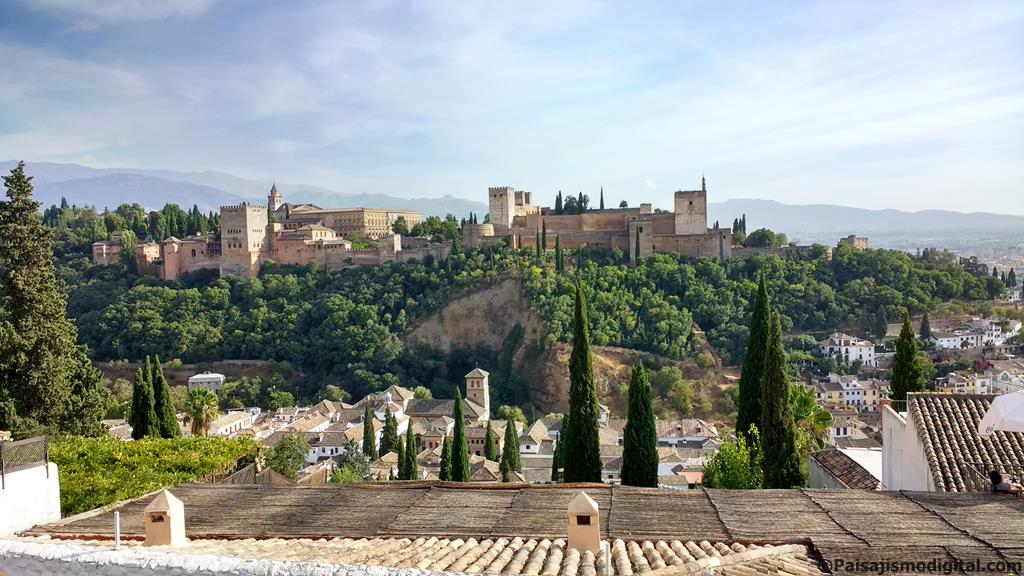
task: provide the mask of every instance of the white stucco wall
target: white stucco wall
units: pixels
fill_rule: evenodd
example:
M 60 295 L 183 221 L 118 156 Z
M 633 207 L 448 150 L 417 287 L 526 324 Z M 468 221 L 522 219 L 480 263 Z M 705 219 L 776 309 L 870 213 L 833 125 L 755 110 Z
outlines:
M 906 413 L 898 413 L 889 406 L 883 406 L 881 410 L 881 419 L 883 439 L 882 468 L 883 490 L 935 491 L 935 485 L 929 469 L 923 447 L 915 424 Z
M 49 477 L 47 477 L 47 467 L 43 464 L 6 473 L 4 477 L 4 488 L 0 490 L 0 536 L 8 535 L 31 527 L 37 524 L 60 520 L 60 492 L 57 466 L 52 461 L 49 465 Z
M 160 552 L 142 549 L 124 549 L 116 551 L 111 548 L 100 548 L 55 542 L 36 542 L 0 539 L 0 573 L 10 576 L 131 576 L 139 575 L 158 576 L 260 576 L 277 575 L 312 576 L 451 576 L 455 573 L 443 573 L 424 570 L 303 562 L 287 562 L 171 552 Z

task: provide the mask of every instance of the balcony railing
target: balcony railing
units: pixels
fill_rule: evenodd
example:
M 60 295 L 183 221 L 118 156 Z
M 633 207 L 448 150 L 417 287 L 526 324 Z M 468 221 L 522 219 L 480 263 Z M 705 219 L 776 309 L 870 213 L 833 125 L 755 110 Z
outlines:
M 992 491 L 993 487 L 988 473 L 992 470 L 999 472 L 1004 482 L 1010 482 L 1015 479 L 1019 482 L 1024 482 L 1024 465 L 1018 465 L 1002 463 L 984 463 L 968 462 L 964 464 L 968 473 L 963 478 L 967 491 L 976 492 Z
M 47 435 L 16 441 L 0 441 L 0 489 L 6 489 L 6 475 L 18 470 L 40 464 L 44 464 L 46 468 L 46 474 L 48 479 L 49 465 L 48 450 L 49 444 Z

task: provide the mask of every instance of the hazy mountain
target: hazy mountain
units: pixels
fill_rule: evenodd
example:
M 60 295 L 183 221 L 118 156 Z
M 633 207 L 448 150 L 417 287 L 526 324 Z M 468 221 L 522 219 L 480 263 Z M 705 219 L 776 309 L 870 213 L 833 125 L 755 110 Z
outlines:
M 272 182 L 246 179 L 220 172 L 183 172 L 153 169 L 112 168 L 100 169 L 73 164 L 33 162 L 26 165 L 26 172 L 34 178 L 37 199 L 45 204 L 58 203 L 63 196 L 72 204 L 112 208 L 124 202 L 136 202 L 150 209 L 162 207 L 165 203 L 176 203 L 185 208 L 196 205 L 203 211 L 217 210 L 221 205 L 235 204 L 245 201 L 264 204 Z M 403 198 L 379 194 L 345 194 L 315 185 L 276 183 L 287 202 L 310 203 L 325 207 L 355 207 L 404 208 L 420 211 L 427 215 L 443 215 L 450 213 L 462 217 L 474 212 L 483 215 L 487 209 L 485 204 L 445 195 L 439 198 Z M 0 162 L 0 173 L 7 173 L 17 162 Z

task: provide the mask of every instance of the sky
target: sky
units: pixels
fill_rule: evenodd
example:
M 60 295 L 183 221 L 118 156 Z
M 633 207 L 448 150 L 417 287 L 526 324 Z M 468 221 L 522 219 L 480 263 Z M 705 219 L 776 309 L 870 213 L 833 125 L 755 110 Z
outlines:
M 177 0 L 12 0 L 0 6 L 0 160 L 74 162 L 90 166 L 222 171 L 244 177 L 317 185 L 348 193 L 380 193 L 401 196 L 455 196 L 485 201 L 487 186 L 516 186 L 550 205 L 557 190 L 596 195 L 603 186 L 607 202 L 670 204 L 672 190 L 697 188 L 706 175 L 710 201 L 757 197 L 795 204 L 826 203 L 872 208 L 943 209 L 1024 214 L 1024 2 L 729 2 L 577 2 L 501 2 Z

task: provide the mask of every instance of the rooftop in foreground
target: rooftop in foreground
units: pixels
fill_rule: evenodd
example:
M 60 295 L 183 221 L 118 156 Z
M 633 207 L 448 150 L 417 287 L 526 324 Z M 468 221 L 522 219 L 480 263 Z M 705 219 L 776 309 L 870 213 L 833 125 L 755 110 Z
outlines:
M 605 485 L 451 485 L 432 481 L 367 485 L 307 487 L 269 486 L 182 485 L 172 490 L 184 503 L 191 550 L 203 553 L 365 564 L 459 572 L 568 575 L 590 574 L 596 559 L 565 550 L 566 505 L 583 488 L 600 507 L 600 536 L 610 542 L 615 574 L 643 573 L 654 570 L 682 573 L 704 554 L 710 557 L 751 552 L 732 561 L 759 555 L 776 557 L 768 573 L 815 573 L 818 559 L 1020 561 L 1024 556 L 1024 501 L 992 494 L 959 494 L 859 491 L 788 490 L 784 491 L 655 490 Z M 113 511 L 103 511 L 33 528 L 27 536 L 108 542 L 113 533 Z M 142 511 L 151 496 L 119 506 L 123 533 L 130 538 L 143 535 Z

